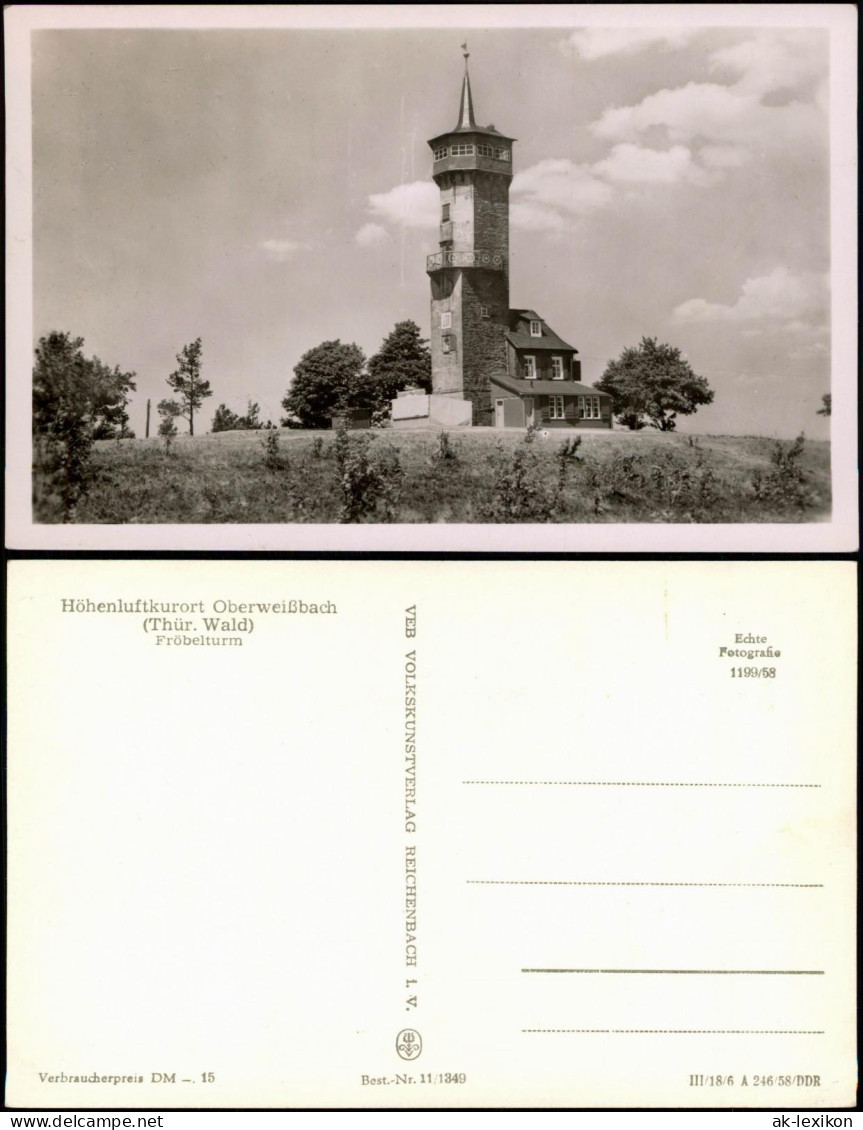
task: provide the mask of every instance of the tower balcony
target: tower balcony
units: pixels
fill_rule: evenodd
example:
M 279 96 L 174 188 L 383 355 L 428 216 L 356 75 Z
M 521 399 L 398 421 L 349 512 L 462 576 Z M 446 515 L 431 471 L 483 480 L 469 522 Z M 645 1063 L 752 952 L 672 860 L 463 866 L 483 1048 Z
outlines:
M 426 269 L 428 274 L 451 268 L 482 268 L 502 271 L 506 269 L 506 259 L 501 253 L 482 250 L 464 251 L 446 250 L 427 256 Z

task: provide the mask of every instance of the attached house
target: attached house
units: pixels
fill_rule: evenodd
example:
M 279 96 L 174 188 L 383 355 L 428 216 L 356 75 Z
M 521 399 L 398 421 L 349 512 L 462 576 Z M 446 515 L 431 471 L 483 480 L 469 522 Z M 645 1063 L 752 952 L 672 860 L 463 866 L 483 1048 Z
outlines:
M 534 310 L 509 310 L 509 330 L 505 334 L 507 345 L 507 372 L 492 372 L 490 377 L 495 427 L 524 427 L 533 424 L 544 427 L 612 428 L 611 396 L 580 382 L 581 368 L 576 349 L 561 339 Z

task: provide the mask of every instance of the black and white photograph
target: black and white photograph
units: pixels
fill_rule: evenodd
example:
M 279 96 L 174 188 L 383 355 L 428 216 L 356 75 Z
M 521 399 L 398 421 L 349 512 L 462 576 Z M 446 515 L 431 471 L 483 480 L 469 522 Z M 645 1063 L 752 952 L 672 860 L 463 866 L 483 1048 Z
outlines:
M 853 6 L 610 7 L 306 8 L 63 7 L 8 10 L 10 154 L 10 535 L 15 545 L 65 548 L 746 549 L 851 549 L 855 547 L 855 19 Z

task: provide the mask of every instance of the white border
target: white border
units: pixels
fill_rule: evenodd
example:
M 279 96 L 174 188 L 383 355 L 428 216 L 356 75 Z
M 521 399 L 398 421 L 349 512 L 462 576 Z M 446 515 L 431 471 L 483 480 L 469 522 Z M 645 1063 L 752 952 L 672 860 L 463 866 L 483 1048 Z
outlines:
M 101 550 L 252 551 L 256 550 L 502 552 L 849 552 L 858 549 L 857 440 L 857 40 L 856 7 L 850 4 L 546 5 L 441 5 L 173 6 L 42 6 L 6 8 L 7 191 L 7 546 L 14 549 Z M 832 520 L 817 523 L 684 525 L 672 524 L 486 525 L 79 525 L 61 526 L 34 524 L 31 515 L 31 449 L 30 442 L 32 334 L 30 31 L 37 28 L 156 27 L 189 28 L 452 27 L 456 11 L 459 27 L 701 26 L 825 28 L 830 34 L 832 364 L 833 414 L 831 418 L 833 501 Z

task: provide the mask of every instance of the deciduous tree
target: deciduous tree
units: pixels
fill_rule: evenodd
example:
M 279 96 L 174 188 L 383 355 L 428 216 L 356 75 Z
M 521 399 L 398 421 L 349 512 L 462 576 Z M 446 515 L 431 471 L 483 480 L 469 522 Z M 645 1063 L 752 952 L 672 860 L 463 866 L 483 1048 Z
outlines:
M 294 377 L 282 405 L 288 415 L 282 422 L 284 426 L 289 426 L 297 419 L 304 428 L 323 428 L 329 426 L 331 416 L 338 411 L 350 408 L 375 408 L 375 390 L 365 366 L 365 355 L 360 347 L 352 343 L 342 343 L 339 339 L 324 342 L 305 353 L 294 369 Z
M 261 430 L 264 426 L 259 417 L 260 409 L 259 403 L 249 401 L 245 415 L 238 415 L 231 410 L 223 403 L 218 406 L 214 415 L 211 427 L 211 433 L 233 430 Z
M 663 431 L 675 430 L 677 415 L 692 415 L 699 406 L 710 404 L 714 398 L 714 392 L 704 378 L 696 374 L 677 348 L 657 342 L 655 338 L 643 337 L 639 345 L 625 349 L 619 358 L 609 363 L 595 387 L 611 395 L 613 412 L 624 425 L 637 429 L 648 425 Z

